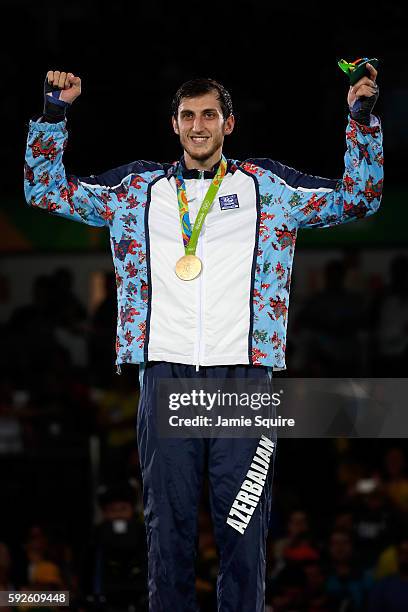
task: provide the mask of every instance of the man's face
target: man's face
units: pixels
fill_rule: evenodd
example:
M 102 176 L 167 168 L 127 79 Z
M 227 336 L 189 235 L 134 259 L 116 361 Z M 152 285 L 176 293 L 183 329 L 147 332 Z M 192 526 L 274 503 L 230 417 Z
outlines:
M 224 136 L 232 132 L 234 125 L 234 117 L 231 116 L 224 120 L 216 90 L 194 98 L 182 98 L 178 110 L 177 118 L 172 118 L 174 132 L 179 135 L 181 145 L 191 158 L 202 162 L 210 158 L 218 149 L 222 148 L 223 144 Z
M 104 519 L 108 521 L 121 520 L 130 520 L 133 515 L 133 508 L 131 503 L 126 501 L 121 501 L 113 501 L 109 503 L 104 507 L 103 512 Z
M 350 537 L 346 534 L 338 533 L 333 533 L 330 539 L 330 551 L 331 557 L 334 562 L 345 562 L 349 560 L 352 556 L 352 545 Z
M 300 511 L 296 511 L 291 514 L 288 525 L 288 531 L 291 536 L 297 536 L 302 534 L 308 531 L 308 521 L 307 517 L 305 513 Z

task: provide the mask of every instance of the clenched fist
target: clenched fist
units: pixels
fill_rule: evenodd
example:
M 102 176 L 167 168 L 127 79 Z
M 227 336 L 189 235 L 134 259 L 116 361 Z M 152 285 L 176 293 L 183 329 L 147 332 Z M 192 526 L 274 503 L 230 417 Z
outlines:
M 365 76 L 356 82 L 354 86 L 350 87 L 347 100 L 352 117 L 358 122 L 366 125 L 370 125 L 370 114 L 378 98 L 379 92 L 378 86 L 376 82 L 377 71 L 371 64 L 367 63 L 366 67 L 370 75 L 369 77 Z
M 46 95 L 56 98 L 70 104 L 81 94 L 81 79 L 73 74 L 64 72 L 50 70 L 47 74 L 46 81 Z M 59 92 L 57 97 L 56 92 Z

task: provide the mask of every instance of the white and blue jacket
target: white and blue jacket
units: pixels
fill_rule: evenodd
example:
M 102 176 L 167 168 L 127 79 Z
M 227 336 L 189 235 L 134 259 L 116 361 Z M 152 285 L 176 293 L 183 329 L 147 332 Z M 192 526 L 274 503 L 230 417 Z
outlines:
M 29 205 L 72 220 L 108 229 L 117 283 L 117 310 L 116 365 L 154 360 L 200 365 L 253 364 L 285 369 L 285 349 L 292 264 L 298 228 L 328 227 L 369 216 L 378 210 L 382 194 L 383 174 L 382 130 L 378 119 L 372 115 L 370 127 L 359 124 L 349 117 L 346 133 L 345 169 L 342 178 L 330 179 L 307 175 L 269 159 L 228 160 L 228 170 L 214 203 L 206 218 L 198 243 L 197 254 L 203 262 L 202 274 L 192 281 L 182 281 L 175 275 L 175 263 L 184 254 L 175 181 L 176 164 L 136 161 L 96 176 L 81 178 L 66 173 L 63 163 L 63 154 L 68 138 L 66 122 L 48 123 L 40 121 L 30 121 L 25 168 L 25 196 Z M 216 168 L 211 171 L 188 170 L 183 166 L 192 225 Z

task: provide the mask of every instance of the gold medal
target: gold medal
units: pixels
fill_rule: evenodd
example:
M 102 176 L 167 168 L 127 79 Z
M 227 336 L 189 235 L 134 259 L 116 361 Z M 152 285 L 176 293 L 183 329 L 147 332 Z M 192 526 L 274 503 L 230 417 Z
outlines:
M 181 166 L 178 167 L 176 184 L 177 188 L 177 195 L 182 236 L 184 248 L 186 254 L 177 261 L 175 269 L 176 275 L 182 280 L 193 280 L 200 274 L 202 267 L 202 262 L 195 254 L 200 233 L 206 216 L 212 205 L 227 170 L 227 160 L 222 155 L 218 169 L 209 187 L 196 217 L 192 230 L 190 225 L 187 196 Z
M 175 270 L 178 277 L 182 280 L 192 280 L 197 277 L 200 273 L 202 268 L 202 261 L 196 256 L 191 254 L 189 255 L 184 255 L 177 261 Z

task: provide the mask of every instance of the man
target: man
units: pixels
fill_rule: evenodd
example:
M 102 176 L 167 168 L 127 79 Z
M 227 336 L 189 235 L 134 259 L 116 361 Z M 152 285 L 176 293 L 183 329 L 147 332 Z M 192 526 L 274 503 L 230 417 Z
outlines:
M 144 542 L 144 526 L 135 512 L 135 502 L 142 493 L 129 482 L 119 480 L 114 485 L 99 487 L 98 500 L 101 512 L 101 521 L 93 527 L 90 538 L 82 550 L 79 583 L 80 598 L 83 602 L 80 608 L 81 612 L 98 609 L 107 612 L 128 612 L 132 610 L 143 612 L 147 609 L 147 596 L 145 562 L 146 552 Z
M 408 538 L 406 534 L 402 534 L 397 545 L 397 555 L 398 569 L 395 573 L 378 581 L 371 592 L 368 607 L 368 612 L 405 612 L 408 608 Z
M 141 397 L 138 414 L 138 442 L 144 485 L 144 500 L 149 558 L 150 611 L 194 612 L 197 608 L 194 587 L 198 503 L 204 470 L 208 463 L 211 509 L 220 560 L 217 592 L 219 611 L 260 612 L 264 610 L 265 545 L 270 507 L 276 432 L 260 439 L 165 439 L 158 437 L 156 422 L 156 392 L 159 378 L 257 378 L 266 382 L 272 369 L 285 369 L 285 341 L 291 270 L 297 230 L 302 227 L 327 227 L 375 213 L 380 203 L 382 183 L 382 139 L 379 121 L 370 114 L 378 95 L 375 68 L 368 66 L 370 77 L 364 77 L 348 92 L 348 102 L 352 110 L 346 134 L 348 148 L 343 179 L 333 180 L 305 175 L 270 159 L 226 160 L 222 154 L 224 139 L 235 129 L 231 97 L 221 84 L 209 79 L 196 79 L 181 86 L 173 101 L 172 124 L 184 151 L 178 164 L 137 161 L 97 176 L 79 178 L 65 173 L 62 157 L 67 137 L 64 111 L 81 93 L 81 79 L 71 73 L 49 71 L 45 83 L 44 116 L 30 122 L 26 164 L 26 201 L 32 206 L 91 225 L 109 228 L 118 292 L 117 366 L 123 363 L 140 363 Z

